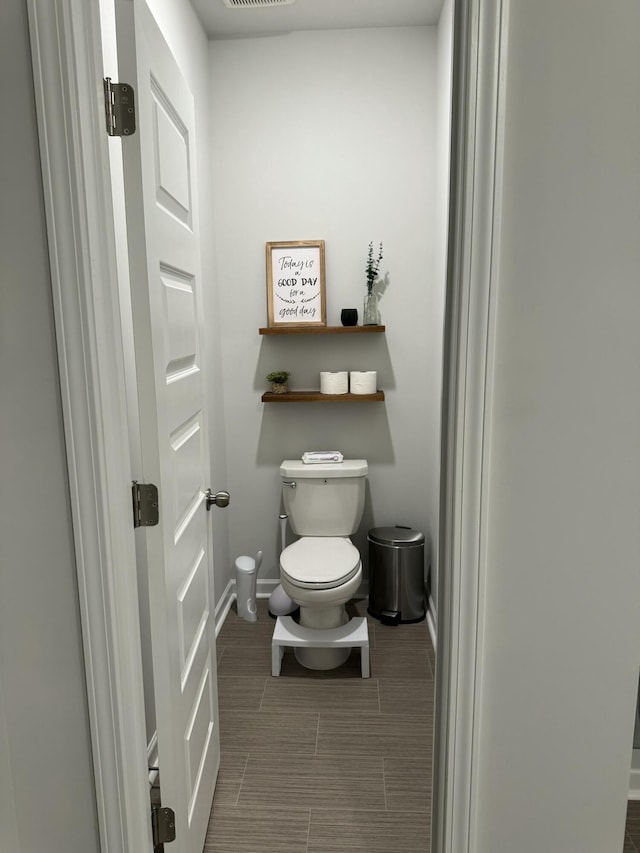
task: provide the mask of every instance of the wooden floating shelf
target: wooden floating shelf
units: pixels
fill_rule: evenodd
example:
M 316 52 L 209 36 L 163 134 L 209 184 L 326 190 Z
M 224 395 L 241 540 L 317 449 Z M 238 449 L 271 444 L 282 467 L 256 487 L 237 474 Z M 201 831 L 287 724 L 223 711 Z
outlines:
M 377 391 L 373 394 L 324 394 L 317 391 L 291 391 L 285 394 L 275 394 L 272 392 L 265 392 L 261 398 L 263 403 L 295 403 L 318 402 L 377 402 L 384 401 L 385 396 L 383 391 Z
M 293 326 L 263 327 L 259 329 L 259 335 L 315 335 L 338 334 L 361 334 L 384 333 L 386 328 L 384 325 L 352 326 L 306 326 Z

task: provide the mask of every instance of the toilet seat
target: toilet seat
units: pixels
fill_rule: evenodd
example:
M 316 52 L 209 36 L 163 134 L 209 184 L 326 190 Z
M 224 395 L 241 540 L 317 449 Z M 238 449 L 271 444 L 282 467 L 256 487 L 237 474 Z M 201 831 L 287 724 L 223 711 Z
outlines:
M 350 580 L 358 573 L 361 564 L 359 551 L 348 538 L 336 537 L 304 537 L 285 548 L 280 557 L 280 570 L 291 585 L 304 589 L 330 589 L 340 586 Z

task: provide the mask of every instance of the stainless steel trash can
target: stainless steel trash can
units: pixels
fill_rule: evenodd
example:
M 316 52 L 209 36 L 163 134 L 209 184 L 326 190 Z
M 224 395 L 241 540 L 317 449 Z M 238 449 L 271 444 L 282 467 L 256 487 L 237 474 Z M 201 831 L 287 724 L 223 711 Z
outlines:
M 416 622 L 423 620 L 426 615 L 424 569 L 424 534 L 411 528 L 398 525 L 394 527 L 381 527 L 370 529 L 368 536 L 369 564 L 369 603 L 368 612 L 383 623 L 395 625 L 399 623 Z

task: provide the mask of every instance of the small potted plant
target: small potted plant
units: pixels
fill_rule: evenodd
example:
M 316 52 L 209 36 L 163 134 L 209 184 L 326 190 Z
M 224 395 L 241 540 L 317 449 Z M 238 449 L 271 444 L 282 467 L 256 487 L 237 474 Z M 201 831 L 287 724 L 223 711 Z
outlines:
M 291 373 L 287 371 L 272 371 L 265 377 L 271 384 L 271 389 L 274 394 L 284 394 L 288 392 L 288 385 L 287 380 Z

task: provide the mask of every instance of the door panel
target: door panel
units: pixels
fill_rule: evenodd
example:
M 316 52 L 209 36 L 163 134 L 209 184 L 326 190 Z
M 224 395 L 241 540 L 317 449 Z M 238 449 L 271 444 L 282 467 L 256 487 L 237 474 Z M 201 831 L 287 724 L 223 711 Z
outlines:
M 202 853 L 219 761 L 215 636 L 212 607 L 212 542 L 204 498 L 210 475 L 204 383 L 202 298 L 194 146 L 194 100 L 147 7 L 142 3 L 118 3 L 118 42 L 122 76 L 135 81 L 138 127 L 135 136 L 122 140 L 137 378 L 138 382 L 144 477 L 160 486 L 160 526 L 137 532 L 145 538 L 148 564 L 153 664 L 162 804 L 175 809 L 177 837 L 171 848 L 174 853 Z

